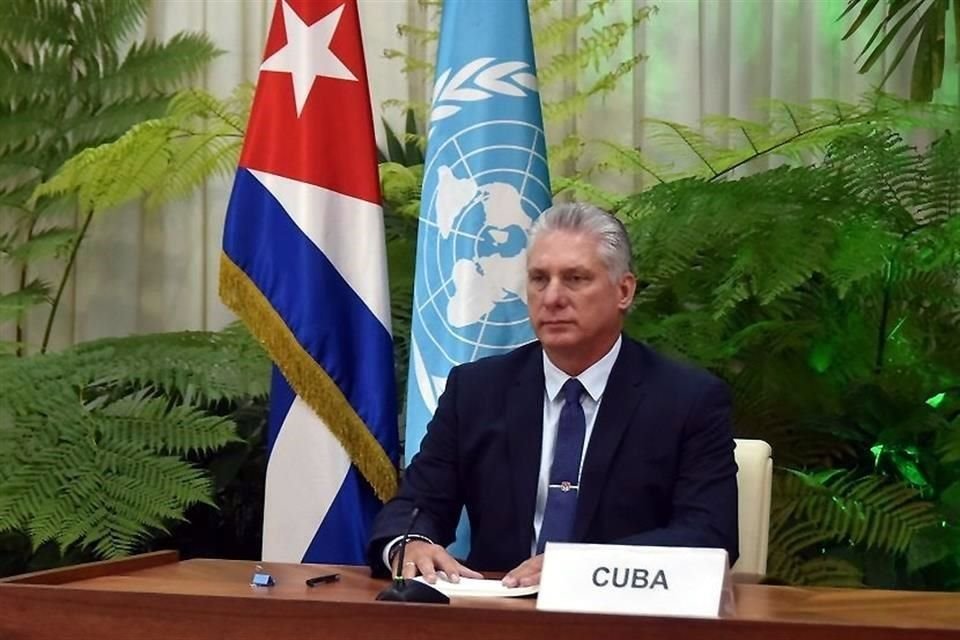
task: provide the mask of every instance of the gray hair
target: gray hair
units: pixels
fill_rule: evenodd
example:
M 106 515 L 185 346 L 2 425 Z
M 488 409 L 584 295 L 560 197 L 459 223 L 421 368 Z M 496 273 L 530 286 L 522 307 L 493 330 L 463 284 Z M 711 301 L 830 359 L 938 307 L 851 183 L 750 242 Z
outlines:
M 625 228 L 621 221 L 611 214 L 591 204 L 575 202 L 554 205 L 543 212 L 535 221 L 530 231 L 528 247 L 532 247 L 538 236 L 557 231 L 590 234 L 598 239 L 598 251 L 612 279 L 616 282 L 626 273 L 632 272 L 632 254 L 630 241 Z

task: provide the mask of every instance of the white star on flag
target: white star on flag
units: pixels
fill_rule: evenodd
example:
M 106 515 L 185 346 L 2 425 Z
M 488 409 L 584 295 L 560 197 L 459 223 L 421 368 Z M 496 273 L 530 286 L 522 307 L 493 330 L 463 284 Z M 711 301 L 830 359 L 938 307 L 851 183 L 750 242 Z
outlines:
M 260 67 L 261 71 L 287 72 L 292 75 L 297 114 L 299 118 L 317 76 L 353 81 L 357 79 L 347 66 L 330 50 L 330 43 L 339 23 L 344 7 L 340 6 L 310 26 L 304 23 L 296 12 L 284 0 L 282 4 L 287 44 L 266 59 Z

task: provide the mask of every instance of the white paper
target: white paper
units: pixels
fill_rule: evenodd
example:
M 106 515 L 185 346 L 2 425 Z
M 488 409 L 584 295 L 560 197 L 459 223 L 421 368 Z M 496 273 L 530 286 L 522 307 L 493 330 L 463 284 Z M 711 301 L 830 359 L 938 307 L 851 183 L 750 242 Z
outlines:
M 436 589 L 449 597 L 492 597 L 496 598 L 507 597 L 520 597 L 535 594 L 539 591 L 539 586 L 521 587 L 505 587 L 500 580 L 486 579 L 477 579 L 462 577 L 458 583 L 451 582 L 439 577 L 435 584 L 430 584 L 421 576 L 414 578 Z

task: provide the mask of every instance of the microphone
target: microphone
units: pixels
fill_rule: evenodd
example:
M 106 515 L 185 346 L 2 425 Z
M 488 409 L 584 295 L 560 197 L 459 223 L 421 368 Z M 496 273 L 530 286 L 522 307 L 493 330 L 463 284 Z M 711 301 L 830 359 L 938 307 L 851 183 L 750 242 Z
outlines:
M 405 558 L 405 548 L 410 537 L 417 519 L 420 513 L 420 507 L 414 507 L 411 512 L 411 516 L 406 531 L 399 543 L 397 570 L 394 576 L 394 580 L 405 581 L 402 574 Z
M 415 580 L 408 580 L 403 577 L 403 571 L 406 545 L 412 533 L 413 528 L 420 513 L 419 507 L 414 507 L 411 512 L 411 516 L 406 532 L 399 542 L 398 561 L 392 584 L 380 592 L 375 599 L 379 601 L 426 603 L 443 604 L 449 604 L 449 598 L 438 590 L 428 584 Z

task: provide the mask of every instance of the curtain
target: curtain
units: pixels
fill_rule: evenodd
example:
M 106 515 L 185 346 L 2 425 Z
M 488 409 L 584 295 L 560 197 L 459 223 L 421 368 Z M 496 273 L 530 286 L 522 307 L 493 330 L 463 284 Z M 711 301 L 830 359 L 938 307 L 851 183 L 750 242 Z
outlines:
M 857 74 L 855 59 L 868 34 L 864 32 L 848 43 L 840 39 L 851 19 L 837 20 L 847 0 L 613 0 L 606 12 L 626 18 L 638 7 L 657 5 L 657 11 L 623 42 L 619 54 L 624 58 L 641 52 L 649 56 L 613 93 L 570 120 L 549 125 L 548 134 L 556 140 L 569 133 L 637 146 L 656 156 L 658 152 L 643 118 L 663 118 L 695 126 L 707 115 L 730 115 L 753 119 L 761 118 L 760 101 L 771 98 L 802 102 L 821 97 L 852 101 L 876 84 L 884 72 L 881 63 L 867 76 Z M 134 205 L 104 214 L 94 221 L 63 300 L 53 332 L 52 349 L 101 337 L 163 331 L 221 328 L 233 318 L 217 298 L 217 284 L 221 231 L 233 177 L 213 179 L 190 197 L 149 213 Z M 240 83 L 255 80 L 274 0 L 155 0 L 141 35 L 165 40 L 181 30 L 204 30 L 224 52 L 195 82 L 222 97 Z M 433 54 L 429 47 L 398 35 L 397 24 L 425 27 L 435 23 L 435 9 L 421 7 L 416 0 L 359 0 L 374 110 L 399 127 L 403 125 L 400 110 L 380 108 L 386 100 L 426 100 L 429 81 L 421 75 L 402 73 L 403 60 L 385 57 L 384 50 L 403 50 L 423 57 Z M 958 76 L 953 58 L 956 44 L 948 41 L 948 66 L 939 99 L 958 103 Z M 907 96 L 910 65 L 904 64 L 887 83 L 886 90 Z M 40 310 L 29 317 L 26 336 L 28 343 L 39 344 L 46 314 Z M 568 16 L 587 5 L 590 0 L 555 0 L 547 13 Z M 579 79 L 569 79 L 544 93 L 552 99 L 588 81 L 595 71 L 589 70 Z M 611 178 L 605 186 L 624 190 L 641 186 L 638 177 Z M 17 280 L 9 267 L 0 267 L 0 291 L 12 288 Z M 37 275 L 55 276 L 57 270 L 44 268 Z M 0 338 L 12 340 L 12 331 L 6 328 Z

